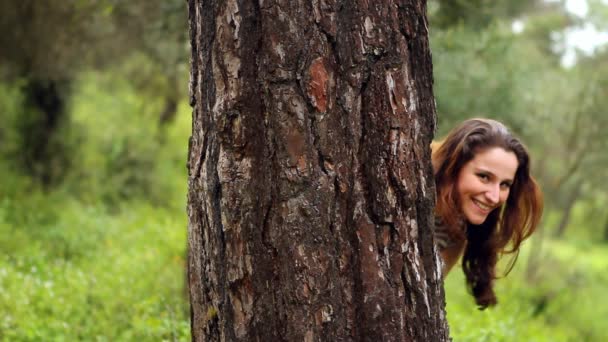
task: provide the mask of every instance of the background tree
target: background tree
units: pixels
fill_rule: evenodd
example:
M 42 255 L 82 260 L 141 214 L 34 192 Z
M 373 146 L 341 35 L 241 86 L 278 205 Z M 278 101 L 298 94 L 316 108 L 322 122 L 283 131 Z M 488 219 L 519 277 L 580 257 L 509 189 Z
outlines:
M 28 0 L 20 1 L 5 1 L 0 4 L 0 31 L 5 32 L 0 39 L 0 45 L 8 47 L 0 51 L 0 79 L 20 90 L 22 102 L 15 113 L 1 113 L 6 129 L 17 139 L 8 154 L 25 171 L 47 185 L 56 184 L 64 178 L 73 164 L 79 162 L 74 160 L 81 139 L 75 131 L 69 115 L 69 108 L 74 87 L 83 73 L 93 70 L 122 69 L 123 74 L 129 75 L 134 85 L 142 95 L 150 98 L 152 104 L 162 99 L 163 103 L 157 114 L 157 121 L 161 124 L 171 121 L 175 116 L 178 100 L 186 91 L 181 81 L 185 72 L 185 61 L 187 57 L 187 25 L 181 20 L 185 15 L 185 9 L 180 1 L 169 1 L 159 5 L 153 2 L 136 0 L 127 2 L 111 0 L 88 1 L 68 0 L 58 4 Z M 133 56 L 139 54 L 139 63 L 132 63 Z
M 72 1 L 55 4 L 25 0 L 27 1 L 5 1 L 0 4 L 0 30 L 5 33 L 0 38 L 0 45 L 5 46 L 0 53 L 0 71 L 4 79 L 20 82 L 23 93 L 22 109 L 16 117 L 16 129 L 21 140 L 13 158 L 19 161 L 28 172 L 42 180 L 47 185 L 61 176 L 63 168 L 67 168 L 69 164 L 68 146 L 57 133 L 66 122 L 67 99 L 75 72 L 79 66 L 78 60 L 87 58 L 87 43 L 95 40 L 93 32 L 86 23 L 94 20 L 97 13 L 92 3 L 84 3 L 78 9 Z M 43 36 L 47 38 L 39 41 L 36 36 Z
M 528 13 L 550 5 L 543 1 L 517 0 L 499 0 L 495 1 L 485 0 L 437 0 L 431 2 L 435 10 L 433 14 L 433 24 L 437 27 L 443 29 L 459 25 L 464 25 L 478 29 L 482 29 L 492 24 L 498 18 L 506 19 L 517 18 L 524 13 Z
M 243 340 L 292 341 L 349 340 L 448 340 L 437 251 L 432 245 L 431 228 L 434 194 L 429 145 L 436 125 L 425 1 L 380 1 L 343 6 L 333 1 L 265 1 L 259 7 L 252 2 L 190 0 L 189 5 L 192 52 L 191 101 L 193 108 L 193 127 L 189 157 L 189 272 L 193 340 Z

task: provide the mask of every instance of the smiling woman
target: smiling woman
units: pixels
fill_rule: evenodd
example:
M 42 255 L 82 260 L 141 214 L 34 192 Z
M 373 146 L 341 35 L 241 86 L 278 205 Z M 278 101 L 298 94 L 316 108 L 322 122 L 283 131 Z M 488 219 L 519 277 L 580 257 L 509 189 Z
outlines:
M 510 187 L 512 183 L 519 164 L 515 153 L 503 149 L 499 147 L 490 147 L 476 153 L 472 160 L 464 165 L 458 176 L 456 187 L 463 215 L 469 223 L 479 225 L 483 223 L 491 211 L 501 207 L 505 202 L 509 194 Z
M 437 193 L 435 239 L 444 263 L 443 271 L 445 276 L 462 255 L 462 264 L 468 286 L 481 310 L 498 302 L 492 287 L 496 278 L 496 265 L 499 255 L 519 252 L 520 244 L 534 232 L 542 214 L 542 194 L 537 184 L 530 174 L 529 154 L 521 142 L 500 122 L 487 119 L 471 119 L 462 123 L 451 131 L 444 140 L 432 145 L 432 157 Z

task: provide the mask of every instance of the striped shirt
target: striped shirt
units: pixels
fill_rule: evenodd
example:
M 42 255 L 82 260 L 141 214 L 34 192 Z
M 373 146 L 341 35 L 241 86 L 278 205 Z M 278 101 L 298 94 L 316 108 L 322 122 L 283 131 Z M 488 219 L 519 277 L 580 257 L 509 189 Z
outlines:
M 439 248 L 439 250 L 443 250 L 447 248 L 451 247 L 459 243 L 453 239 L 450 235 L 446 226 L 443 221 L 439 216 L 435 216 L 435 225 L 434 234 L 435 243 Z M 466 227 L 463 220 L 462 224 L 463 230 L 467 228 Z

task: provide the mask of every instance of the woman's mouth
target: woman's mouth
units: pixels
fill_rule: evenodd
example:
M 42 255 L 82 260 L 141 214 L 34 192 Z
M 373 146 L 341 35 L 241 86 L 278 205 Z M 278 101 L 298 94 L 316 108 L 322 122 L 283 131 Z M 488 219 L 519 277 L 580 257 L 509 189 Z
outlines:
M 472 200 L 475 205 L 482 210 L 482 211 L 487 212 L 491 211 L 493 208 L 493 206 L 485 204 L 477 200 L 474 199 Z

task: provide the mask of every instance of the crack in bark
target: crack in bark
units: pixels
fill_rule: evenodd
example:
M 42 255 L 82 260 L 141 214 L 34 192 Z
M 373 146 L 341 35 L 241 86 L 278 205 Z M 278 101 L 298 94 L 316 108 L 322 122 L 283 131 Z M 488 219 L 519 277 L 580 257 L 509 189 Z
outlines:
M 206 149 L 208 141 L 208 133 L 206 130 L 203 135 L 203 141 L 201 147 L 199 154 L 198 152 L 199 157 L 197 160 L 197 164 L 194 165 L 196 169 L 192 177 L 193 177 L 193 182 L 197 180 L 201 177 L 201 173 L 202 167 L 206 158 Z
M 189 85 L 189 103 L 191 107 L 194 107 L 196 103 L 195 95 L 197 90 L 197 81 L 199 72 L 198 65 L 196 61 L 199 55 L 198 45 L 196 41 L 199 36 L 198 33 L 197 19 L 199 13 L 196 9 L 196 0 L 188 0 L 189 24 L 189 33 L 191 49 L 190 63 L 191 71 L 191 75 Z
M 348 231 L 348 237 L 351 249 L 353 251 L 350 257 L 351 273 L 353 277 L 353 293 L 362 293 L 363 288 L 361 274 L 361 264 L 357 246 L 359 245 L 357 238 L 356 230 L 353 229 L 352 231 Z M 350 186 L 349 195 L 347 198 L 347 213 L 349 213 L 346 219 L 346 227 L 354 227 L 354 217 L 350 213 L 353 213 L 355 201 L 353 197 L 354 186 Z M 355 317 L 355 322 L 365 322 L 363 312 L 364 301 L 362 296 L 355 296 L 353 302 Z M 357 331 L 360 327 L 356 325 L 353 328 L 353 333 L 355 336 L 359 335 Z M 352 175 L 351 184 L 354 184 L 354 180 L 355 176 L 353 171 Z
M 207 226 L 217 241 L 218 254 L 215 258 L 219 261 L 218 265 L 223 263 L 225 259 L 226 249 L 226 243 L 224 229 L 221 219 L 221 215 L 222 189 L 217 168 L 220 147 L 217 136 L 209 142 L 210 146 L 210 154 L 208 162 L 206 166 L 207 168 L 208 185 L 211 190 L 209 196 L 210 203 L 212 207 L 213 222 Z M 219 312 L 218 316 L 222 315 L 224 325 L 219 329 L 225 333 L 229 333 L 231 330 L 226 328 L 232 325 L 233 319 L 232 310 L 226 289 L 226 276 L 227 269 L 224 267 L 219 269 L 217 273 L 218 283 L 220 287 L 218 294 L 219 298 L 218 308 Z M 209 261 L 214 257 L 209 255 Z M 207 216 L 208 209 L 204 212 Z

